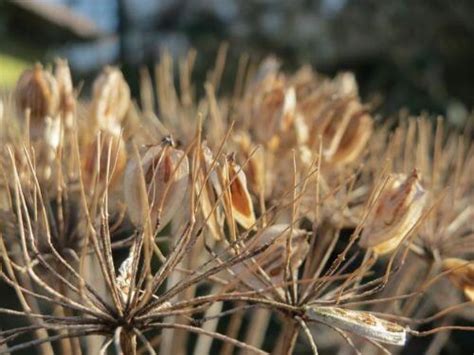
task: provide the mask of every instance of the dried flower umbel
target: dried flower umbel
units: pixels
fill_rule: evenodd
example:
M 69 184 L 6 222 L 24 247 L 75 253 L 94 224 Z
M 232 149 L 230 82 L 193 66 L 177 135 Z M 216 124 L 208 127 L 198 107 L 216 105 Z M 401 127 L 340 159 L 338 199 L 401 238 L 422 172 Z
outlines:
M 73 247 L 70 252 L 73 262 L 69 261 L 52 241 L 50 233 L 53 227 L 45 214 L 46 206 L 41 198 L 40 186 L 30 192 L 26 191 L 12 158 L 14 180 L 11 186 L 14 201 L 12 208 L 16 212 L 15 221 L 19 226 L 20 254 L 10 256 L 4 239 L 0 239 L 5 270 L 1 275 L 2 280 L 15 289 L 25 308 L 24 312 L 0 309 L 3 314 L 32 317 L 39 322 L 35 325 L 19 329 L 19 334 L 41 330 L 40 339 L 8 347 L 8 351 L 13 352 L 27 347 L 42 345 L 43 352 L 52 353 L 50 343 L 60 339 L 62 352 L 70 353 L 75 346 L 77 352 L 81 352 L 80 345 L 73 339 L 93 335 L 102 335 L 109 339 L 99 347 L 102 353 L 114 342 L 119 351 L 130 354 L 136 353 L 137 340 L 143 342 L 148 352 L 156 353 L 143 334 L 152 329 L 183 329 L 226 341 L 236 346 L 259 353 L 264 353 L 241 342 L 217 333 L 202 330 L 194 325 L 167 323 L 165 319 L 170 316 L 192 314 L 206 309 L 210 303 L 235 298 L 234 294 L 222 292 L 218 294 L 180 299 L 176 297 L 223 270 L 257 254 L 243 253 L 234 256 L 225 263 L 221 265 L 214 256 L 193 270 L 186 272 L 184 278 L 172 287 L 163 291 L 161 287 L 195 243 L 201 232 L 192 220 L 180 228 L 175 247 L 165 256 L 154 243 L 153 238 L 160 226 L 150 230 L 140 229 L 134 238 L 128 255 L 116 272 L 112 255 L 114 248 L 112 232 L 105 209 L 107 205 L 107 198 L 102 198 L 98 205 L 81 204 L 77 213 L 85 218 L 85 228 L 78 231 L 91 245 L 91 251 L 98 261 L 98 269 L 93 271 L 102 275 L 102 283 L 97 284 L 84 270 L 88 248 L 87 243 Z M 43 231 L 48 254 L 38 249 L 36 214 L 44 227 Z M 41 315 L 42 309 L 34 300 L 38 300 L 60 309 L 62 315 Z M 26 198 L 31 192 L 33 201 L 38 201 L 31 213 Z M 25 289 L 24 279 L 39 287 L 39 291 Z M 16 333 L 7 331 L 2 342 L 8 342 L 16 337 Z M 94 205 L 99 207 L 96 213 L 97 220 L 90 220 Z M 161 265 L 157 270 L 151 265 L 161 261 Z M 17 271 L 23 281 L 17 284 Z M 73 192 L 66 198 L 74 198 Z M 49 336 L 47 332 L 58 333 Z
M 410 251 L 404 267 L 406 271 L 395 277 L 392 286 L 386 288 L 382 293 L 381 297 L 399 295 L 404 297 L 408 294 L 419 292 L 420 296 L 383 307 L 374 307 L 378 311 L 389 311 L 403 316 L 418 319 L 428 318 L 436 327 L 454 323 L 454 319 L 473 321 L 470 312 L 470 304 L 461 290 L 457 291 L 449 280 L 450 270 L 443 268 L 443 260 L 451 258 L 461 258 L 467 261 L 472 259 L 474 248 L 472 236 L 472 225 L 469 221 L 472 213 L 471 202 L 474 191 L 471 176 L 474 165 L 472 159 L 472 129 L 468 123 L 463 132 L 455 131 L 440 118 L 435 121 L 424 117 L 416 118 L 404 116 L 392 134 L 385 126 L 378 129 L 369 149 L 369 156 L 363 169 L 372 171 L 380 165 L 380 156 L 385 160 L 387 169 L 408 174 L 416 168 L 421 186 L 427 190 L 425 208 L 419 224 L 410 234 L 403 248 L 408 246 Z M 429 351 L 438 352 L 449 340 L 449 330 L 435 336 Z M 446 317 L 441 317 L 445 309 L 451 310 Z M 429 318 L 432 313 L 439 316 Z
M 5 287 L 11 287 L 19 302 L 19 310 L 0 305 L 0 354 L 25 349 L 44 354 L 106 353 L 110 347 L 123 354 L 232 354 L 236 346 L 247 353 L 291 354 L 301 351 L 377 354 L 411 352 L 410 337 L 434 335 L 425 351 L 439 353 L 451 330 L 473 330 L 472 289 L 474 166 L 472 131 L 444 133 L 441 118 L 434 129 L 427 118 L 407 118 L 393 129 L 372 119 L 370 107 L 361 102 L 354 76 L 345 72 L 334 78 L 323 77 L 306 66 L 294 74 L 281 72 L 275 59 L 266 60 L 253 73 L 247 57 L 241 58 L 232 98 L 219 91 L 227 48 L 222 46 L 204 87 L 205 97 L 196 97 L 191 75 L 196 54 L 193 50 L 179 64 L 179 89 L 175 87 L 173 61 L 165 52 L 155 70 L 155 88 L 146 70 L 141 71 L 141 108 L 131 103 L 130 91 L 119 69 L 106 67 L 96 80 L 90 101 L 76 97 L 67 62 L 58 60 L 54 76 L 39 65 L 23 74 L 10 101 L 2 98 L 0 154 L 0 231 L 1 279 Z M 22 317 L 27 323 L 18 327 L 9 323 L 11 317 Z

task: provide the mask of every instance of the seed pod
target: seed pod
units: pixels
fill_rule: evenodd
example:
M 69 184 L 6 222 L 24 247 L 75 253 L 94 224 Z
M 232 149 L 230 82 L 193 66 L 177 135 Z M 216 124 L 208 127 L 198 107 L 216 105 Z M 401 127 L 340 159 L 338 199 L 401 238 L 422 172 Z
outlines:
M 93 89 L 93 96 L 91 108 L 91 114 L 99 128 L 114 131 L 118 130 L 127 113 L 131 102 L 130 97 L 130 89 L 119 69 L 112 67 L 106 67 L 94 82 Z
M 143 172 L 144 184 L 143 187 L 140 169 L 139 162 L 134 159 L 129 161 L 125 172 L 124 183 L 124 187 L 125 201 L 128 207 L 128 211 L 131 221 L 137 226 L 142 226 L 147 222 L 149 213 L 150 222 L 160 230 L 167 225 L 182 203 L 188 187 L 189 167 L 188 159 L 183 151 L 174 148 L 171 141 L 165 140 L 159 145 L 151 146 L 147 148 L 141 160 L 141 168 Z
M 252 117 L 255 131 L 254 132 L 258 141 L 265 144 L 278 145 L 278 142 L 274 142 L 279 138 L 276 135 L 279 129 L 284 128 L 291 118 L 289 114 L 290 110 L 294 109 L 295 100 L 294 89 L 291 94 L 286 95 L 286 81 L 284 77 L 276 72 L 271 72 L 261 79 L 249 93 L 247 98 L 248 102 L 249 112 L 244 112 L 242 115 Z M 247 104 L 243 106 L 247 109 Z
M 293 122 L 296 140 L 296 144 L 301 145 L 306 144 L 309 138 L 309 130 L 304 118 L 305 117 L 299 112 L 295 114 L 294 122 Z
M 57 83 L 54 77 L 48 71 L 44 70 L 41 64 L 37 63 L 32 69 L 28 69 L 23 72 L 18 81 L 16 86 L 15 93 L 17 108 L 21 114 L 25 114 L 29 109 L 30 125 L 33 136 L 40 135 L 42 131 L 45 117 L 53 117 L 57 114 L 59 105 L 59 92 Z
M 364 111 L 359 111 L 353 115 L 346 129 L 343 134 L 336 151 L 330 160 L 334 165 L 343 165 L 348 164 L 355 160 L 360 156 L 366 145 L 373 131 L 373 119 Z
M 197 187 L 196 192 L 200 192 L 199 201 L 202 214 L 211 235 L 217 240 L 221 240 L 224 233 L 223 231 L 224 217 L 221 205 L 214 206 L 220 202 L 217 201 L 216 191 L 223 191 L 221 190 L 216 171 L 218 165 L 217 161 L 212 168 L 214 158 L 211 151 L 204 142 L 201 147 L 201 156 L 204 163 L 199 173 L 198 178 L 196 183 Z M 207 181 L 204 180 L 208 177 Z
M 447 276 L 454 285 L 465 293 L 466 296 L 469 300 L 474 301 L 474 262 L 461 259 L 457 258 L 448 258 L 443 260 L 442 264 L 443 270 L 451 272 Z
M 255 224 L 256 221 L 252 201 L 248 191 L 246 175 L 239 165 L 235 163 L 233 155 L 230 155 L 226 160 L 222 170 L 223 180 L 223 186 L 228 186 L 229 190 L 229 202 L 234 220 L 246 229 L 252 228 Z
M 329 306 L 322 307 L 315 306 L 311 307 L 306 307 L 306 315 L 310 321 L 320 322 L 331 326 L 342 331 L 346 331 L 371 340 L 383 343 L 403 346 L 406 342 L 407 330 L 399 324 L 376 317 L 370 313 L 365 311 L 358 311 Z
M 54 74 L 58 85 L 59 95 L 59 111 L 65 123 L 66 127 L 72 127 L 74 114 L 76 106 L 76 99 L 74 95 L 74 90 L 72 82 L 70 69 L 67 60 L 58 59 L 56 62 L 55 70 Z
M 323 153 L 325 160 L 331 164 L 338 165 L 342 165 L 347 164 L 353 161 L 360 155 L 372 133 L 372 119 L 366 112 L 366 111 L 356 99 L 343 99 L 338 104 L 338 108 L 331 112 L 333 113 L 328 116 L 328 120 L 322 132 L 323 142 Z
M 362 248 L 372 248 L 378 254 L 385 254 L 394 250 L 412 230 L 412 229 L 420 219 L 425 206 L 427 194 L 419 182 L 419 177 L 415 169 L 411 175 L 407 177 L 402 174 L 391 174 L 383 188 L 374 206 L 368 216 L 359 243 Z
M 239 150 L 243 155 L 245 159 L 248 159 L 248 163 L 245 168 L 245 172 L 249 179 L 249 184 L 251 189 L 254 193 L 259 194 L 263 191 L 265 184 L 264 152 L 262 147 L 257 148 L 253 146 L 249 135 L 245 132 L 239 132 L 233 137 L 238 146 Z
M 203 142 L 201 147 L 202 149 L 201 151 L 205 169 L 207 174 L 209 172 L 209 179 L 213 188 L 219 194 L 221 194 L 222 190 L 217 171 L 217 168 L 221 166 L 217 160 L 216 162 L 212 152 L 208 147 L 206 142 Z
M 61 127 L 61 122 L 59 117 L 54 118 L 48 117 L 45 120 L 45 122 L 43 134 L 44 142 L 48 144 L 48 146 L 54 150 L 58 147 L 61 141 L 61 134 L 62 136 Z
M 109 183 L 108 187 L 110 191 L 116 187 L 125 169 L 127 158 L 127 154 L 124 141 L 121 136 L 115 135 L 106 131 L 101 131 L 96 135 L 95 139 L 84 144 L 81 156 L 82 175 L 84 184 L 87 189 L 91 189 L 97 184 L 101 190 Z
M 116 278 L 116 283 L 123 303 L 125 304 L 128 299 L 132 299 L 135 293 L 133 289 L 134 284 L 132 284 L 134 276 L 133 274 L 134 270 L 134 266 L 138 264 L 139 252 L 136 245 L 132 245 L 132 247 L 130 248 L 128 257 L 123 261 L 119 268 L 119 272 Z
M 347 95 L 352 96 L 358 96 L 358 87 L 356 79 L 354 74 L 350 72 L 343 72 L 339 74 L 334 78 L 334 83 L 337 88 L 338 93 L 343 96 Z
M 309 250 L 309 244 L 307 238 L 307 232 L 296 228 L 292 230 L 288 224 L 278 224 L 267 228 L 253 239 L 249 243 L 248 250 L 257 250 L 262 247 L 269 246 L 255 257 L 254 261 L 250 260 L 245 262 L 245 266 L 239 265 L 233 268 L 234 273 L 239 274 L 239 279 L 255 290 L 265 288 L 262 278 L 258 276 L 257 269 L 261 268 L 271 280 L 272 284 L 281 286 L 284 282 L 287 253 L 287 238 L 291 237 L 290 272 L 295 273 L 304 260 Z
M 280 116 L 279 129 L 283 132 L 287 132 L 290 127 L 293 123 L 296 115 L 296 97 L 295 88 L 291 87 L 286 89 L 283 104 L 281 118 Z

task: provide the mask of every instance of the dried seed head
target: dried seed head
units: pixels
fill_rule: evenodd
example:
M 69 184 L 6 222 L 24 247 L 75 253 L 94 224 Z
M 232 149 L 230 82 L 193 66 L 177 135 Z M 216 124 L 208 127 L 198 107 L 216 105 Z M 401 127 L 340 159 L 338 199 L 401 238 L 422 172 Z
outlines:
M 56 62 L 55 71 L 54 75 L 58 85 L 59 95 L 59 110 L 62 116 L 67 127 L 71 127 L 73 123 L 74 114 L 76 106 L 76 99 L 74 95 L 74 90 L 72 82 L 70 69 L 67 60 L 58 59 Z
M 461 259 L 457 258 L 448 258 L 443 260 L 442 264 L 443 270 L 451 272 L 447 276 L 454 285 L 465 293 L 466 297 L 472 301 L 474 301 L 474 262 Z
M 388 179 L 367 218 L 366 223 L 359 242 L 360 246 L 364 248 L 372 248 L 378 254 L 385 254 L 394 250 L 412 230 L 412 229 L 420 219 L 425 206 L 427 194 L 419 182 L 419 177 L 415 169 L 411 175 L 407 177 L 402 174 L 391 174 Z
M 256 221 L 254 211 L 253 205 L 247 186 L 247 181 L 245 173 L 239 165 L 235 163 L 233 156 L 229 156 L 225 162 L 223 169 L 223 176 L 224 186 L 229 186 L 230 201 L 229 202 L 233 217 L 238 224 L 247 229 L 254 227 Z
M 51 73 L 43 69 L 42 65 L 38 63 L 31 69 L 28 69 L 23 72 L 18 81 L 16 86 L 15 95 L 17 107 L 21 114 L 25 113 L 29 110 L 31 128 L 34 130 L 39 129 L 46 117 L 52 117 L 56 115 L 59 107 L 59 92 L 57 82 Z
M 117 185 L 124 171 L 127 160 L 127 154 L 124 142 L 122 136 L 113 134 L 106 131 L 101 131 L 96 135 L 94 140 L 84 144 L 81 156 L 82 176 L 86 188 L 91 189 L 97 184 L 101 190 L 107 185 L 109 190 L 113 190 Z
M 101 129 L 105 129 L 115 131 L 119 128 L 128 111 L 131 102 L 130 95 L 130 89 L 119 69 L 112 67 L 106 67 L 95 81 L 93 87 L 92 116 L 96 123 Z
M 182 203 L 188 188 L 189 166 L 188 159 L 183 151 L 176 149 L 166 142 L 161 143 L 163 144 L 148 147 L 141 160 L 141 168 L 138 161 L 134 159 L 129 161 L 126 170 L 124 178 L 124 187 L 125 201 L 128 207 L 128 213 L 133 223 L 138 226 L 142 226 L 147 222 L 149 213 L 150 222 L 160 230 L 167 225 Z M 142 184 L 141 171 L 143 171 L 144 185 Z

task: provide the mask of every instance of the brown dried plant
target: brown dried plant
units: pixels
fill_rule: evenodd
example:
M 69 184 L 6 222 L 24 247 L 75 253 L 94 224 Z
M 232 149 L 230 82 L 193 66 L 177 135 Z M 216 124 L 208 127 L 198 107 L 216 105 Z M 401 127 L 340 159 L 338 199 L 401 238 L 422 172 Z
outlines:
M 0 216 L 1 280 L 15 293 L 18 307 L 0 307 L 0 316 L 11 325 L 0 330 L 0 354 L 30 349 L 42 354 L 106 354 L 114 347 L 116 353 L 131 354 L 233 354 L 239 347 L 243 353 L 292 354 L 305 348 L 314 353 L 397 353 L 406 348 L 413 337 L 432 336 L 427 352 L 436 353 L 448 339 L 445 335 L 454 330 L 474 330 L 473 325 L 459 324 L 458 318 L 472 313 L 474 283 L 473 278 L 474 159 L 471 128 L 467 125 L 464 133 L 444 132 L 441 118 L 434 129 L 428 118 L 403 118 L 395 128 L 374 120 L 370 107 L 360 101 L 354 76 L 344 72 L 331 80 L 305 67 L 293 74 L 281 72 L 278 61 L 271 57 L 255 68 L 245 55 L 239 61 L 233 96 L 218 93 L 225 66 L 227 47 L 222 47 L 204 85 L 205 96 L 197 97 L 192 75 L 196 54 L 192 51 L 178 63 L 179 91 L 175 86 L 175 71 L 171 57 L 164 53 L 151 78 L 146 68 L 141 71 L 140 106 L 131 101 L 129 88 L 119 68 L 106 67 L 94 83 L 91 99 L 78 99 L 66 61 L 57 61 L 54 74 L 38 65 L 22 74 L 15 91 L 0 101 Z

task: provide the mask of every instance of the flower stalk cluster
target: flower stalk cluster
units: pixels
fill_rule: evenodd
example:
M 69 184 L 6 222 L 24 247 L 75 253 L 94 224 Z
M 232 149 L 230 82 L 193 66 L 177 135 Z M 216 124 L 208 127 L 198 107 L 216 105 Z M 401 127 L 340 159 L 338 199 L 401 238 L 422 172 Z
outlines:
M 223 47 L 204 87 L 205 96 L 196 98 L 192 78 L 194 51 L 179 63 L 179 89 L 175 87 L 173 61 L 166 53 L 156 67 L 154 80 L 143 69 L 139 105 L 132 101 L 128 85 L 119 69 L 107 66 L 95 81 L 90 99 L 77 97 L 67 62 L 58 60 L 53 74 L 39 64 L 23 73 L 11 98 L 0 99 L 0 227 L 1 281 L 15 292 L 19 308 L 0 307 L 0 318 L 21 317 L 27 325 L 4 327 L 0 330 L 0 354 L 31 348 L 42 354 L 106 353 L 110 347 L 123 354 L 232 354 L 236 347 L 247 353 L 292 354 L 304 347 L 315 353 L 337 347 L 342 352 L 373 354 L 383 352 L 401 353 L 413 337 L 431 336 L 430 353 L 438 352 L 448 338 L 438 336 L 454 330 L 474 330 L 474 326 L 457 324 L 459 317 L 467 317 L 472 323 L 474 234 L 474 150 L 472 130 L 468 124 L 464 132 L 449 130 L 440 118 L 435 125 L 427 118 L 401 118 L 395 127 L 375 121 L 370 106 L 361 102 L 354 77 L 348 72 L 329 79 L 306 67 L 292 74 L 281 71 L 274 57 L 266 60 L 254 71 L 242 60 L 232 97 L 219 92 L 226 51 Z M 438 294 L 449 289 L 449 298 Z

